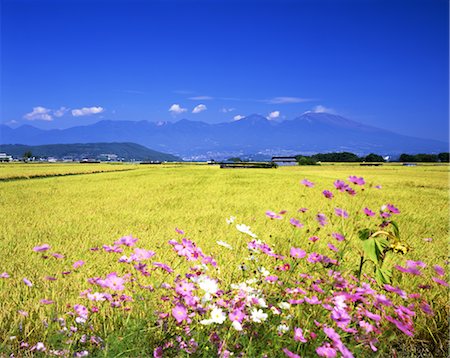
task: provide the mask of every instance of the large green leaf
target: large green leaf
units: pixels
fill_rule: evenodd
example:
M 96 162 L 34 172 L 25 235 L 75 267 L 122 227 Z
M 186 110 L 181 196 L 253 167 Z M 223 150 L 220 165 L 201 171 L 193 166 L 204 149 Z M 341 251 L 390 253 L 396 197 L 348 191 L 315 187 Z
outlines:
M 392 274 L 392 270 L 385 268 L 379 267 L 377 266 L 375 270 L 375 276 L 377 283 L 381 285 L 384 284 L 390 284 L 391 282 Z
M 376 264 L 381 264 L 383 260 L 384 256 L 384 249 L 388 247 L 389 243 L 385 237 L 371 237 L 368 239 L 362 241 L 362 245 L 365 255 Z

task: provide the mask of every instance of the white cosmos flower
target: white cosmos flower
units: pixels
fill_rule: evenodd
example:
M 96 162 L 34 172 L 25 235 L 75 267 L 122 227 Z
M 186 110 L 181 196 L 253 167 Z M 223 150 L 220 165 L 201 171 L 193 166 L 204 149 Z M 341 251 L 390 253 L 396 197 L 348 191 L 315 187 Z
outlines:
M 199 286 L 199 288 L 203 290 L 207 294 L 212 295 L 210 294 L 215 294 L 218 290 L 218 286 L 216 281 L 209 278 L 210 277 L 204 276 L 200 276 L 197 282 Z
M 203 325 L 209 325 L 213 323 L 215 323 L 222 324 L 226 319 L 226 315 L 223 311 L 223 310 L 217 307 L 214 307 L 211 311 L 211 318 L 202 320 L 199 322 Z
M 288 331 L 289 329 L 289 327 L 288 326 L 284 324 L 280 324 L 277 328 L 277 331 L 281 334 L 282 334 Z
M 281 313 L 281 310 L 274 306 L 270 307 L 270 308 L 273 314 L 278 315 L 282 314 Z
M 287 302 L 281 302 L 277 305 L 282 309 L 285 310 L 289 310 L 291 306 L 291 304 Z
M 260 309 L 253 308 L 253 309 L 251 312 L 251 318 L 253 322 L 260 323 L 264 321 L 268 318 L 268 315 L 265 313 Z
M 222 309 L 217 307 L 215 307 L 211 312 L 211 320 L 215 323 L 221 324 L 226 320 L 226 316 Z
M 227 224 L 229 224 L 229 225 L 233 223 L 234 223 L 234 222 L 236 218 L 233 216 L 229 217 L 231 218 L 226 219 Z
M 266 268 L 262 267 L 261 266 L 258 270 L 264 277 L 268 277 L 266 276 L 270 275 L 270 273 Z
M 238 321 L 236 320 L 232 322 L 232 326 L 235 330 L 239 331 L 243 331 L 241 330 L 243 329 L 241 323 Z
M 237 230 L 250 236 L 254 238 L 257 238 L 257 235 L 252 232 L 251 233 L 250 227 L 244 224 L 237 224 L 236 227 Z
M 232 250 L 233 248 L 232 246 L 227 243 L 223 241 L 219 240 L 220 241 L 216 241 L 217 244 L 224 247 L 229 249 Z

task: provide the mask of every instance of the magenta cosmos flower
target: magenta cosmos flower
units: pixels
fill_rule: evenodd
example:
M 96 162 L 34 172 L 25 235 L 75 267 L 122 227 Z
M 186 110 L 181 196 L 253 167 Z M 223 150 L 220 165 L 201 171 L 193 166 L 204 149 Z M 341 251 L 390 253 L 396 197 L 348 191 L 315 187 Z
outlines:
M 365 183 L 365 181 L 363 177 L 359 177 L 359 178 L 356 176 L 351 176 L 347 179 L 351 182 L 357 185 L 364 185 Z
M 296 218 L 291 218 L 289 222 L 290 222 L 290 224 L 298 228 L 301 228 L 305 226 L 300 222 L 301 221 L 294 219 Z
M 272 211 L 268 210 L 269 211 L 266 211 L 265 215 L 271 219 L 283 219 L 283 217 Z
M 321 193 L 323 194 L 325 198 L 332 199 L 334 196 L 332 192 L 328 190 L 325 190 Z
M 187 310 L 183 305 L 179 304 L 177 304 L 172 310 L 172 314 L 178 323 L 180 323 L 187 319 L 188 315 L 187 314 Z
M 349 217 L 348 213 L 343 209 L 341 208 L 335 208 L 334 211 L 335 209 L 335 214 L 339 217 L 345 218 L 345 219 Z
M 300 181 L 300 185 L 301 184 L 307 187 L 314 187 L 314 183 L 310 181 L 307 179 L 302 179 L 304 180 Z
M 50 249 L 50 245 L 46 244 L 44 244 L 40 246 L 35 246 L 33 249 L 33 251 L 38 252 L 42 252 L 46 251 Z
M 292 247 L 290 250 L 290 256 L 292 256 L 294 258 L 304 258 L 306 256 L 306 252 L 303 250 L 299 248 Z

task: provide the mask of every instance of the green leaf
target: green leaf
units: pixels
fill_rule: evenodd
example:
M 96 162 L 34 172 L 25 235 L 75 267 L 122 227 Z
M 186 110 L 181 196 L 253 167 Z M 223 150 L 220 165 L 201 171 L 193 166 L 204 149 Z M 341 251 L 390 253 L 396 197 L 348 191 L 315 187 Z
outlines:
M 376 267 L 375 270 L 375 278 L 378 284 L 382 285 L 383 284 L 390 284 L 391 282 L 392 274 L 392 270 L 386 268 Z
M 370 237 L 369 239 L 362 241 L 362 245 L 365 255 L 372 261 L 376 264 L 380 265 L 384 258 L 384 249 L 388 247 L 389 243 L 387 239 L 383 237 Z
M 393 232 L 394 236 L 398 239 L 400 239 L 400 236 L 398 224 L 394 221 L 391 221 L 392 229 L 393 227 Z
M 363 229 L 358 232 L 359 236 L 360 239 L 364 241 L 365 240 L 369 239 L 369 238 L 371 234 L 371 230 L 366 228 L 367 229 Z

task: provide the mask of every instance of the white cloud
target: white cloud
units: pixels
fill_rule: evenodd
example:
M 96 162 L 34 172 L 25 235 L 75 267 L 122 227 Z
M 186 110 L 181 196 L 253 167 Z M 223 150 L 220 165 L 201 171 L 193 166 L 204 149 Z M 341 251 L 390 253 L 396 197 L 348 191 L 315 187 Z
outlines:
M 28 120 L 37 120 L 52 121 L 53 119 L 52 115 L 50 114 L 52 110 L 41 106 L 36 106 L 38 107 L 33 107 L 33 108 L 32 112 L 25 114 L 23 118 L 27 119 Z
M 196 114 L 207 110 L 207 108 L 204 104 L 200 104 L 196 106 L 195 106 L 193 110 L 192 109 L 192 113 Z
M 190 97 L 187 99 L 194 100 L 212 100 L 215 98 L 211 96 L 192 96 L 194 97 Z
M 242 119 L 246 117 L 242 115 L 237 115 L 232 118 L 236 121 L 238 121 Z
M 313 101 L 313 99 L 304 98 L 296 97 L 275 97 L 268 100 L 266 100 L 264 101 L 270 104 L 283 104 L 300 103 Z
M 316 113 L 324 113 L 335 114 L 336 112 L 332 108 L 328 108 L 324 106 L 320 105 L 316 105 L 311 112 Z
M 169 107 L 169 112 L 172 112 L 174 114 L 179 114 L 187 111 L 187 109 L 186 108 L 182 108 L 179 104 L 172 104 L 170 108 Z
M 266 118 L 269 120 L 273 120 L 279 117 L 280 116 L 280 112 L 278 111 L 272 111 L 274 112 L 270 112 Z
M 71 112 L 74 117 L 85 116 L 101 113 L 104 111 L 104 108 L 103 108 L 99 106 L 95 107 L 84 107 L 80 109 L 73 109 Z
M 64 116 L 65 113 L 69 111 L 69 108 L 64 107 L 60 107 L 58 110 L 54 110 L 53 113 L 54 116 L 58 118 Z
M 223 113 L 227 113 L 231 112 L 235 110 L 235 108 L 227 108 L 223 107 L 220 111 Z

